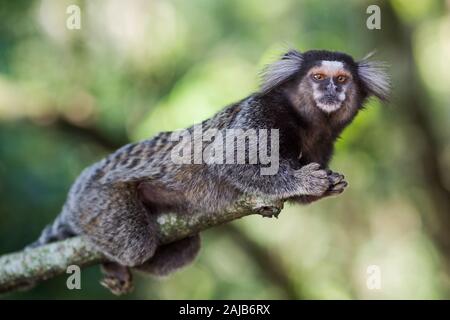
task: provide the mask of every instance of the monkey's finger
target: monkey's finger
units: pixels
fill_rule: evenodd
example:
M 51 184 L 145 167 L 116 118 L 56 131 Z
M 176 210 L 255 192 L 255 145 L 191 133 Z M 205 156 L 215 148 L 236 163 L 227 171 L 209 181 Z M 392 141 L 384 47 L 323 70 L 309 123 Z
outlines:
M 332 186 L 328 191 L 328 193 L 333 194 L 339 194 L 343 192 L 344 190 L 348 185 L 349 184 L 345 181 L 342 181 Z
M 341 174 L 334 172 L 332 172 L 332 173 L 328 175 L 329 180 L 332 185 L 336 185 L 337 184 L 345 179 L 345 176 Z
M 317 171 L 312 171 L 311 174 L 313 177 L 320 178 L 327 178 L 328 176 L 326 171 L 324 170 L 315 170 Z
M 313 162 L 314 163 L 309 163 L 309 164 L 303 167 L 302 168 L 302 169 L 307 170 L 314 171 L 319 169 L 320 168 L 320 164 Z

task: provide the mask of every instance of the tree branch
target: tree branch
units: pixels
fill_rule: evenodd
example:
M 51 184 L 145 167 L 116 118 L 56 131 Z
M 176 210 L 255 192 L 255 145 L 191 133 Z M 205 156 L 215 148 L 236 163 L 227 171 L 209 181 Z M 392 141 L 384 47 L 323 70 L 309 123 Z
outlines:
M 53 243 L 44 246 L 6 255 L 0 257 L 0 293 L 7 292 L 26 287 L 31 284 L 46 280 L 65 272 L 68 266 L 75 265 L 82 267 L 100 263 L 107 259 L 99 252 L 83 237 L 75 237 L 66 240 Z M 258 214 L 268 217 L 277 216 L 283 207 L 283 201 L 276 201 L 248 196 L 238 201 L 229 208 L 220 213 L 209 215 L 200 213 L 188 215 L 169 213 L 160 214 L 156 219 L 159 225 L 158 236 L 163 245 L 186 237 L 215 226 L 253 214 Z

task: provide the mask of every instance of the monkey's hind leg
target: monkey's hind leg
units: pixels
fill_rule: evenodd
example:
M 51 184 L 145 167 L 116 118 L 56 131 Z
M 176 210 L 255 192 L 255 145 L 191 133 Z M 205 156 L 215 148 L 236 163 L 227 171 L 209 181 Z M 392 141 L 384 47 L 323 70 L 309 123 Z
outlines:
M 166 245 L 159 246 L 156 251 L 153 257 L 140 266 L 133 267 L 132 269 L 158 276 L 164 276 L 192 262 L 199 251 L 200 247 L 200 238 L 198 234 Z M 101 269 L 104 275 L 101 284 L 108 289 L 115 295 L 121 295 L 129 293 L 134 289 L 133 284 L 133 278 L 130 267 L 124 266 L 114 262 L 104 262 Z
M 134 269 L 157 276 L 165 276 L 187 265 L 193 261 L 197 255 L 200 249 L 200 237 L 198 234 L 164 245 L 158 247 L 153 257 L 151 258 L 143 264 L 132 268 Z
M 156 222 L 150 218 L 145 208 L 139 199 L 135 188 L 130 185 L 96 185 L 84 190 L 76 200 L 76 205 L 71 209 L 73 217 L 72 222 L 77 233 L 84 235 L 107 257 L 123 266 L 135 266 L 143 263 L 153 256 L 158 244 Z

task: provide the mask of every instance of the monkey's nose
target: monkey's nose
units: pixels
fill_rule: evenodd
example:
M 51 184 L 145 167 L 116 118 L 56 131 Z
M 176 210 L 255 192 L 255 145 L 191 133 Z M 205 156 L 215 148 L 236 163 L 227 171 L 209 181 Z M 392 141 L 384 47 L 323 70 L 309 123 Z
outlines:
M 337 90 L 337 86 L 335 85 L 331 82 L 327 85 L 327 93 L 330 94 L 335 94 Z

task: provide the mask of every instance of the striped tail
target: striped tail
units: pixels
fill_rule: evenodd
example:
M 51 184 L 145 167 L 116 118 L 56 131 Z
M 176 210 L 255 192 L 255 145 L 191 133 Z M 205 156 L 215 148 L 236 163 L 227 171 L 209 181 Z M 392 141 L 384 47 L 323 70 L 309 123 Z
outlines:
M 53 242 L 61 240 L 75 236 L 75 233 L 66 222 L 65 216 L 62 212 L 61 214 L 57 216 L 57 217 L 53 223 L 48 225 L 42 232 L 40 236 L 37 240 L 26 247 L 27 248 L 33 248 L 37 247 Z

